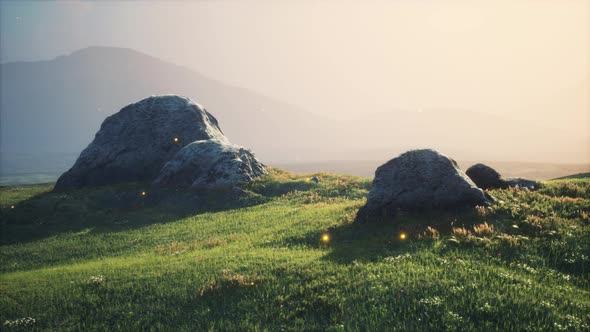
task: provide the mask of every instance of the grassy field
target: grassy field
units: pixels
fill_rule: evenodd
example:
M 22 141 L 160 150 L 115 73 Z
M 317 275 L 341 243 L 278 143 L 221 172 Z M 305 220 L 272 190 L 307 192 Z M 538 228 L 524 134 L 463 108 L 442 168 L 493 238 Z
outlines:
M 155 191 L 141 183 L 57 193 L 50 192 L 52 184 L 1 188 L 0 330 L 176 330 L 195 331 L 404 330 L 480 330 L 575 331 L 590 330 L 590 179 L 571 179 L 547 182 L 541 190 L 534 192 L 514 189 L 490 191 L 497 201 L 492 207 L 424 214 L 401 214 L 389 223 L 362 225 L 353 222 L 356 211 L 363 204 L 370 185 L 369 179 L 320 173 L 299 175 L 273 169 L 271 175 L 244 186 L 242 190 L 220 190 L 211 192 Z M 309 180 L 314 175 L 320 179 L 319 184 Z

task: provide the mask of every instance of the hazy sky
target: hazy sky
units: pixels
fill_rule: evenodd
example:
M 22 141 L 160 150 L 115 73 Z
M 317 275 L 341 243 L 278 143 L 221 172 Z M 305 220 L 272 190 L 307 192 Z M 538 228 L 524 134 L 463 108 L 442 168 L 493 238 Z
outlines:
M 590 0 L 523 1 L 516 0 L 472 1 L 270 1 L 233 1 L 149 2 L 131 1 L 86 2 L 71 1 L 1 2 L 1 61 L 48 59 L 92 45 L 129 47 L 193 69 L 215 79 L 251 89 L 327 116 L 353 118 L 371 112 L 393 112 L 397 109 L 412 110 L 453 109 L 490 113 L 534 122 L 539 125 L 590 134 Z

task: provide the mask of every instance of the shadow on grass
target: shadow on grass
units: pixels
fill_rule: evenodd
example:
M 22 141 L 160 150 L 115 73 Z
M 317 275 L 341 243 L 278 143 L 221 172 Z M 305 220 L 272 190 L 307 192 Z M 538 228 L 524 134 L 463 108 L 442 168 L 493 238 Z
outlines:
M 291 248 L 328 248 L 332 250 L 324 258 L 338 263 L 348 264 L 354 261 L 378 261 L 386 257 L 420 250 L 431 245 L 432 241 L 420 237 L 429 226 L 438 230 L 442 234 L 451 234 L 451 227 L 465 227 L 479 222 L 474 213 L 469 210 L 461 211 L 432 211 L 417 213 L 401 213 L 394 218 L 372 223 L 349 222 L 343 221 L 341 225 L 321 231 L 311 231 L 304 234 L 285 238 L 267 245 L 274 247 L 285 246 Z
M 296 182 L 275 183 L 271 188 L 264 186 L 243 185 L 246 190 L 238 187 L 208 190 L 155 189 L 144 183 L 131 183 L 100 187 L 88 188 L 63 192 L 45 192 L 33 194 L 30 198 L 21 201 L 11 206 L 4 206 L 0 212 L 0 244 L 29 242 L 68 232 L 76 232 L 89 229 L 94 233 L 122 231 L 146 226 L 151 224 L 173 222 L 191 216 L 208 212 L 217 212 L 253 206 L 265 203 L 277 196 L 293 190 L 308 190 L 316 184 L 309 185 Z M 35 192 L 35 185 L 25 188 Z M 11 188 L 3 188 L 4 192 Z
M 31 197 L 14 204 L 14 208 L 5 205 L 0 211 L 0 244 L 6 244 L 33 241 L 68 232 L 74 232 L 90 229 L 94 233 L 121 231 L 146 226 L 151 224 L 173 222 L 194 215 L 209 212 L 217 212 L 247 207 L 265 203 L 276 197 L 295 191 L 301 192 L 319 188 L 320 184 L 308 181 L 306 177 L 298 177 L 279 169 L 271 169 L 271 174 L 248 183 L 242 183 L 240 187 L 212 190 L 191 190 L 155 189 L 146 183 L 128 183 L 60 192 L 40 192 L 41 186 L 28 186 L 14 187 L 20 192 L 14 196 Z M 4 195 L 10 192 L 11 188 L 0 188 L 0 193 Z

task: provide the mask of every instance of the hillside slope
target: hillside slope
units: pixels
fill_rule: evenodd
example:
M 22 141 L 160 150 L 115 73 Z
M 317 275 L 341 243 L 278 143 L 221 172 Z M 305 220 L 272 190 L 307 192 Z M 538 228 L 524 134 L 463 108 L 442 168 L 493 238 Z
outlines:
M 512 189 L 491 191 L 498 203 L 487 209 L 399 216 L 389 225 L 359 225 L 351 222 L 358 208 L 363 204 L 370 183 L 369 179 L 318 173 L 319 184 L 309 180 L 312 175 L 299 175 L 273 169 L 270 175 L 242 187 L 246 191 L 182 192 L 152 191 L 141 183 L 57 193 L 48 192 L 50 185 L 2 188 L 0 275 L 0 319 L 3 329 L 88 330 L 265 330 L 471 330 L 586 330 L 590 328 L 590 179 L 550 181 L 537 193 Z M 454 229 L 445 228 L 452 220 Z

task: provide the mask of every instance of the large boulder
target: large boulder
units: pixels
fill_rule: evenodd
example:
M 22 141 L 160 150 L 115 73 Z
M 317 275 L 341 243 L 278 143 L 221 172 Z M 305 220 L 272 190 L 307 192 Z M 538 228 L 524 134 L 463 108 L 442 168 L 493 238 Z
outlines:
M 492 198 L 476 186 L 459 168 L 455 161 L 433 150 L 424 149 L 409 151 L 387 162 L 376 170 L 374 180 L 368 196 L 366 205 L 360 209 L 357 215 L 357 221 L 366 222 L 394 216 L 397 210 L 418 211 L 437 209 L 450 209 L 464 207 L 487 206 L 493 202 Z
M 486 189 L 504 189 L 510 187 L 518 187 L 524 189 L 534 190 L 539 188 L 541 185 L 537 181 L 518 178 L 511 178 L 505 179 L 495 170 L 489 166 L 480 163 L 472 166 L 465 172 L 469 177 L 479 188 Z
M 82 152 L 73 167 L 62 175 L 55 184 L 55 189 L 59 190 L 108 184 L 120 182 L 153 180 L 165 163 L 188 143 L 199 140 L 216 139 L 223 142 L 227 140 L 218 125 L 217 120 L 202 107 L 187 98 L 173 95 L 153 96 L 127 106 L 105 120 L 102 124 L 93 141 Z
M 154 186 L 164 186 L 188 188 L 199 188 L 230 187 L 245 181 L 250 181 L 267 173 L 264 165 L 256 159 L 251 151 L 224 141 L 212 139 L 197 141 L 189 144 L 176 153 L 174 157 L 166 163 L 153 183 Z
M 485 189 L 506 188 L 507 185 L 498 172 L 492 168 L 484 164 L 479 163 L 479 164 L 474 165 L 467 169 L 466 174 L 479 188 Z

